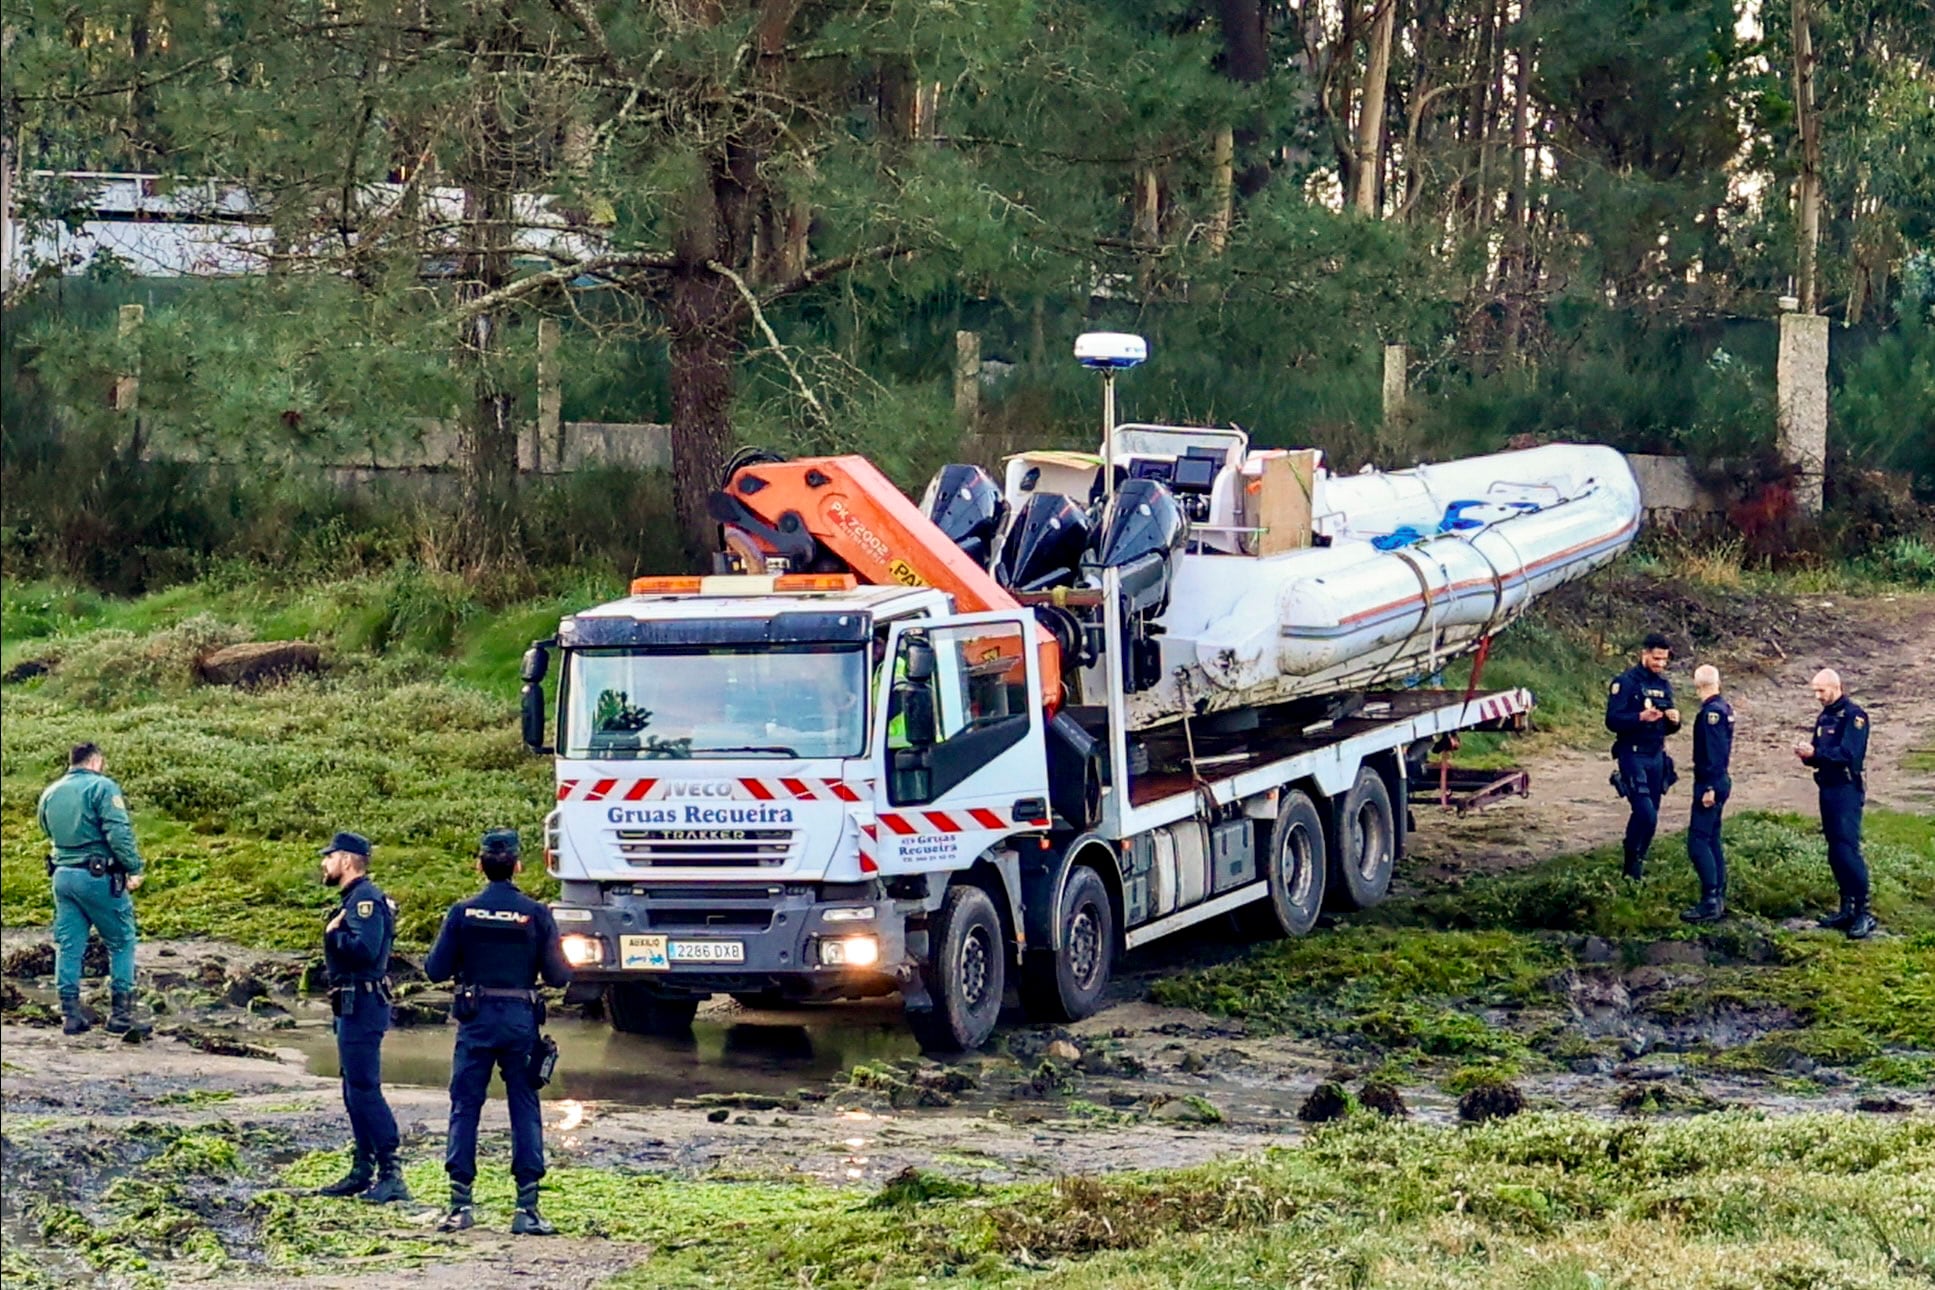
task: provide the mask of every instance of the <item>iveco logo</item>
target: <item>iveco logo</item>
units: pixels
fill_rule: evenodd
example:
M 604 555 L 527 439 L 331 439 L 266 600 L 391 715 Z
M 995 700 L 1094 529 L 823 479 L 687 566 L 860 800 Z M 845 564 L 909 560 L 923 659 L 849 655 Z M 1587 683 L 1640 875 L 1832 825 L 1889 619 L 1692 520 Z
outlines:
M 734 788 L 731 781 L 672 781 L 667 783 L 665 795 L 670 798 L 732 798 Z

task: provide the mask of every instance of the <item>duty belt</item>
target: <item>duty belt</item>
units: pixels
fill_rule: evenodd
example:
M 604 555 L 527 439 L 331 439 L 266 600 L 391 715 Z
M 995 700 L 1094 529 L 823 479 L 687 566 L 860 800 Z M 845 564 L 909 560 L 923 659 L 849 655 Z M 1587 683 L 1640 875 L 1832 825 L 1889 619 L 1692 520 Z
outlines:
M 372 980 L 362 979 L 340 982 L 332 982 L 329 988 L 332 992 L 372 992 L 387 991 L 390 984 L 387 977 Z
M 505 999 L 535 1004 L 540 1001 L 538 991 L 533 988 L 520 989 L 474 986 L 463 987 L 482 998 Z

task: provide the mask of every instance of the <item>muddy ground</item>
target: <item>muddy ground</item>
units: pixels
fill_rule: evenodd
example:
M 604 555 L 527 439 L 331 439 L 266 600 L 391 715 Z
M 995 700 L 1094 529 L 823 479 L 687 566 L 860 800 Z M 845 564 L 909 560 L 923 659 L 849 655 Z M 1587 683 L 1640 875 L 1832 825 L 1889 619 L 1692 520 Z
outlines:
M 1361 1049 L 1247 1031 L 1241 1024 L 1146 1002 L 1149 984 L 1168 973 L 1235 957 L 1244 946 L 1226 923 L 1129 958 L 1102 1014 L 1065 1030 L 1006 1024 L 991 1052 L 947 1066 L 919 1059 L 899 1028 L 895 1004 L 849 1005 L 806 1013 L 745 1013 L 728 1003 L 709 1004 L 690 1046 L 610 1035 L 599 1022 L 562 1019 L 567 1068 L 545 1105 L 553 1163 L 614 1167 L 679 1178 L 797 1178 L 871 1189 L 911 1166 L 984 1182 L 1191 1164 L 1294 1140 L 1326 1107 L 1328 1080 L 1361 1097 L 1374 1067 Z M 287 1164 L 347 1139 L 313 967 L 304 959 L 205 943 L 143 944 L 139 968 L 158 1033 L 136 1045 L 96 1032 L 69 1040 L 54 1023 L 44 931 L 5 929 L 0 1206 L 10 1280 L 29 1271 L 53 1284 L 307 1286 L 594 1286 L 645 1258 L 648 1250 L 606 1240 L 512 1241 L 491 1231 L 435 1237 L 432 1194 L 395 1221 L 423 1237 L 426 1253 L 400 1261 L 343 1254 L 306 1261 L 300 1275 L 269 1262 L 277 1219 L 262 1199 Z M 1875 802 L 1911 810 L 1935 808 L 1935 783 L 1905 766 L 1910 749 L 1935 747 L 1935 709 L 1922 692 L 1935 667 L 1935 598 L 1813 605 L 1784 633 L 1758 632 L 1720 657 L 1739 718 L 1735 805 L 1814 813 L 1812 788 L 1786 748 L 1814 714 L 1805 682 L 1820 665 L 1838 666 L 1874 719 L 1871 789 Z M 1685 1112 L 1721 1106 L 1935 1113 L 1930 1091 L 1876 1094 L 1835 1070 L 1810 1071 L 1807 1081 L 1737 1075 L 1686 1060 L 1687 1049 L 1731 1046 L 1780 1025 L 1781 1019 L 1720 1014 L 1690 1023 L 1655 1014 L 1648 1003 L 1704 969 L 1699 947 L 1665 940 L 1630 959 L 1581 948 L 1578 968 L 1552 984 L 1554 1005 L 1575 1031 L 1620 1051 L 1517 1080 L 1527 1103 L 1607 1116 Z M 1463 821 L 1423 809 L 1402 886 L 1416 892 L 1486 871 L 1522 866 L 1618 836 L 1624 817 L 1599 756 L 1544 744 L 1531 761 L 1533 797 Z M 211 1171 L 186 1186 L 191 1208 L 219 1237 L 228 1261 L 102 1270 L 45 1233 L 57 1200 L 99 1223 L 98 1198 L 183 1133 L 213 1125 L 240 1145 L 231 1174 Z M 449 1037 L 437 991 L 405 981 L 406 1026 L 391 1038 L 391 1096 L 413 1161 L 434 1162 L 441 1152 Z M 1446 1124 L 1459 1118 L 1459 1094 L 1426 1079 L 1398 1091 L 1401 1113 Z M 486 1158 L 503 1163 L 505 1118 L 501 1099 L 485 1110 Z M 1684 800 L 1668 801 L 1672 829 Z

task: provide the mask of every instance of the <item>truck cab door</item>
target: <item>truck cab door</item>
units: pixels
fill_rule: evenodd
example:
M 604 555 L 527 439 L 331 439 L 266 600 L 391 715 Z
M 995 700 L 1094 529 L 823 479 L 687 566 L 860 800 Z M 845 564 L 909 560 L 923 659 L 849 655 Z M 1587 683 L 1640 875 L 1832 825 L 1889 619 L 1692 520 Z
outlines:
M 1050 824 L 1046 744 L 1035 618 L 1027 611 L 993 611 L 895 624 L 877 681 L 871 742 L 877 800 L 877 863 L 887 874 L 964 868 L 1009 834 L 1044 829 Z

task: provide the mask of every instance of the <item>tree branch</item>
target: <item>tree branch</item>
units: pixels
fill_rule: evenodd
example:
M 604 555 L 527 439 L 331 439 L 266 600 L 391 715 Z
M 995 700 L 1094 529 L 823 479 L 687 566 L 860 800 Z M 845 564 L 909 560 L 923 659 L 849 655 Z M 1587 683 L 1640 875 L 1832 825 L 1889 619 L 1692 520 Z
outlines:
M 864 263 L 876 260 L 886 261 L 916 255 L 914 248 L 896 244 L 887 244 L 808 266 L 795 278 L 767 292 L 761 303 L 770 304 L 789 295 L 817 286 Z
M 733 270 L 716 260 L 708 260 L 706 267 L 725 277 L 734 285 L 750 311 L 752 318 L 776 356 L 780 359 L 818 420 L 824 425 L 828 420 L 825 409 L 801 375 L 765 317 L 758 299 L 741 276 Z
M 582 276 L 603 276 L 618 270 L 665 272 L 677 267 L 677 261 L 666 257 L 637 254 L 620 254 L 596 257 L 527 276 L 465 303 L 459 311 L 459 318 L 470 318 L 514 302 L 548 287 L 560 286 Z

